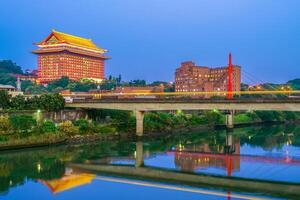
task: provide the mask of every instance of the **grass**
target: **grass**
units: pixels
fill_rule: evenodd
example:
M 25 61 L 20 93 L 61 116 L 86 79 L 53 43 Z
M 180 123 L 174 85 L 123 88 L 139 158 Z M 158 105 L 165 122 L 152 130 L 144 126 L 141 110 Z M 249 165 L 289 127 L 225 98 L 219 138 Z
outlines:
M 0 147 L 7 146 L 14 146 L 25 145 L 44 144 L 51 144 L 59 142 L 64 140 L 65 138 L 66 137 L 61 134 L 45 133 L 46 134 L 32 135 L 31 135 L 27 137 L 20 138 L 8 137 L 8 140 L 6 141 L 0 141 Z

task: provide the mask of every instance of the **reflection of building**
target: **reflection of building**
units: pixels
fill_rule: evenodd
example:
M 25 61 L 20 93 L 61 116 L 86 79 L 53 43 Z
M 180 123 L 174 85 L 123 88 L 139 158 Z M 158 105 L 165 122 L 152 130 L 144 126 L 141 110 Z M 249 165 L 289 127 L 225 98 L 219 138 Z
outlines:
M 176 69 L 175 76 L 175 92 L 205 92 L 220 91 L 220 95 L 225 95 L 223 92 L 227 91 L 228 71 L 228 67 L 212 68 L 205 66 L 196 66 L 194 62 L 189 61 L 187 62 L 183 62 L 180 67 Z M 232 78 L 232 91 L 240 91 L 241 74 L 241 70 L 240 66 L 233 65 Z
M 96 175 L 92 174 L 84 173 L 66 173 L 64 176 L 59 179 L 56 179 L 48 181 L 39 181 L 48 187 L 51 191 L 53 193 L 58 193 L 64 191 L 80 186 L 91 183 L 93 179 L 94 179 Z
M 96 46 L 91 40 L 63 33 L 53 30 L 49 36 L 42 41 L 35 44 L 41 48 L 32 52 L 38 55 L 38 79 L 40 83 L 48 83 L 54 80 L 61 78 L 62 76 L 66 76 L 74 80 L 78 81 L 84 78 L 92 79 L 96 81 L 100 81 L 104 79 L 104 60 L 108 59 L 108 57 L 104 56 L 105 50 Z
M 226 150 L 226 147 L 219 145 L 211 146 L 207 144 L 197 144 L 186 146 L 179 145 L 176 149 L 175 156 L 175 165 L 179 167 L 184 171 L 193 171 L 197 169 L 213 167 L 218 168 L 226 169 L 229 176 L 232 171 L 236 171 L 240 169 L 240 159 L 238 155 L 240 154 L 240 140 L 235 140 L 232 147 L 235 151 L 231 154 L 225 154 Z

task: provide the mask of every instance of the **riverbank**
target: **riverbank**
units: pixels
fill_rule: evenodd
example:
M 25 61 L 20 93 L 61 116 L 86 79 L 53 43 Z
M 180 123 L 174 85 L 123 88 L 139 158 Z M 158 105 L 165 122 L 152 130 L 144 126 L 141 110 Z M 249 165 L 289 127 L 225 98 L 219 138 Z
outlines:
M 134 140 L 138 137 L 133 133 L 119 133 L 121 134 L 107 135 L 78 135 L 66 138 L 67 137 L 59 136 L 50 140 L 46 137 L 40 138 L 41 139 L 30 140 L 31 138 L 22 139 L 9 143 L 0 143 L 0 151 L 17 150 L 22 149 L 44 147 L 50 146 L 65 145 L 83 144 L 92 143 L 110 141 L 123 141 Z M 215 130 L 226 129 L 226 125 L 219 125 L 212 127 L 210 126 L 201 125 L 197 126 L 178 129 L 172 131 L 166 132 L 156 132 L 146 133 L 142 138 L 152 138 L 154 139 L 158 137 L 163 137 L 161 136 L 167 137 L 179 135 L 187 135 L 195 131 L 203 130 Z M 269 124 L 273 125 L 278 124 L 284 124 L 284 122 L 256 122 L 254 123 L 246 123 L 238 124 L 234 127 L 237 128 L 255 126 L 261 126 L 259 125 Z
M 130 140 L 135 138 L 135 119 L 131 113 L 120 111 L 114 111 L 107 113 L 102 113 L 101 117 L 110 118 L 104 122 L 100 123 L 83 119 L 79 119 L 75 121 L 66 121 L 59 124 L 55 124 L 51 121 L 47 120 L 40 122 L 28 116 L 23 115 L 7 117 L 0 117 L 0 150 L 9 150 L 34 147 L 49 146 L 61 144 L 77 144 L 104 141 Z M 145 133 L 144 137 L 157 137 L 174 135 L 187 134 L 195 130 L 212 130 L 221 128 L 225 128 L 225 115 L 217 111 L 212 111 L 199 115 L 178 113 L 174 114 L 155 112 L 147 113 L 144 120 L 145 126 Z M 262 113 L 246 112 L 248 113 L 237 113 L 234 118 L 235 122 L 235 127 L 242 127 L 270 123 L 274 124 L 283 123 L 298 123 L 300 118 L 298 113 L 278 113 L 274 112 Z M 271 118 L 275 116 L 277 118 Z

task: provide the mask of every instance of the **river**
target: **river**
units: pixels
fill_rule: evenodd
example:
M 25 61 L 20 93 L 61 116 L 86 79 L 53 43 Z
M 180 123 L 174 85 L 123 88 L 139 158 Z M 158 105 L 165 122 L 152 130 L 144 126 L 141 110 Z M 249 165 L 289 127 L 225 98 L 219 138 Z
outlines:
M 84 199 L 212 199 L 285 199 L 292 198 L 299 199 L 299 197 L 286 193 L 290 184 L 300 186 L 300 126 L 292 125 L 264 125 L 240 128 L 236 128 L 232 131 L 227 131 L 222 129 L 193 131 L 182 135 L 171 135 L 145 139 L 137 141 L 124 141 L 104 142 L 76 145 L 61 146 L 13 151 L 0 152 L 0 199 Z M 194 176 L 213 177 L 222 180 L 224 176 L 230 185 L 230 180 L 251 180 L 250 189 L 222 186 L 218 183 L 189 184 L 195 180 L 181 182 L 172 180 L 178 175 L 183 177 Z M 280 190 L 275 191 L 260 189 L 251 189 L 256 181 L 268 184 L 276 183 L 280 184 Z M 151 177 L 151 174 L 157 174 L 161 177 Z

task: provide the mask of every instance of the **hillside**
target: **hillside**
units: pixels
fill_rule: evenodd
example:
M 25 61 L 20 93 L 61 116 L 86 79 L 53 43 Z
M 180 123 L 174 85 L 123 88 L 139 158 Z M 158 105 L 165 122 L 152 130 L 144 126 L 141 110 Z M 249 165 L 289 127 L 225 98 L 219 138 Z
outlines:
M 1 60 L 0 63 L 0 84 L 14 85 L 15 87 L 16 83 L 16 78 L 12 76 L 8 75 L 11 74 L 23 74 L 23 72 L 20 66 L 19 66 L 15 63 L 10 60 Z
M 294 79 L 287 82 L 287 84 L 291 86 L 294 90 L 299 90 L 300 88 L 300 78 L 296 78 L 298 79 Z

